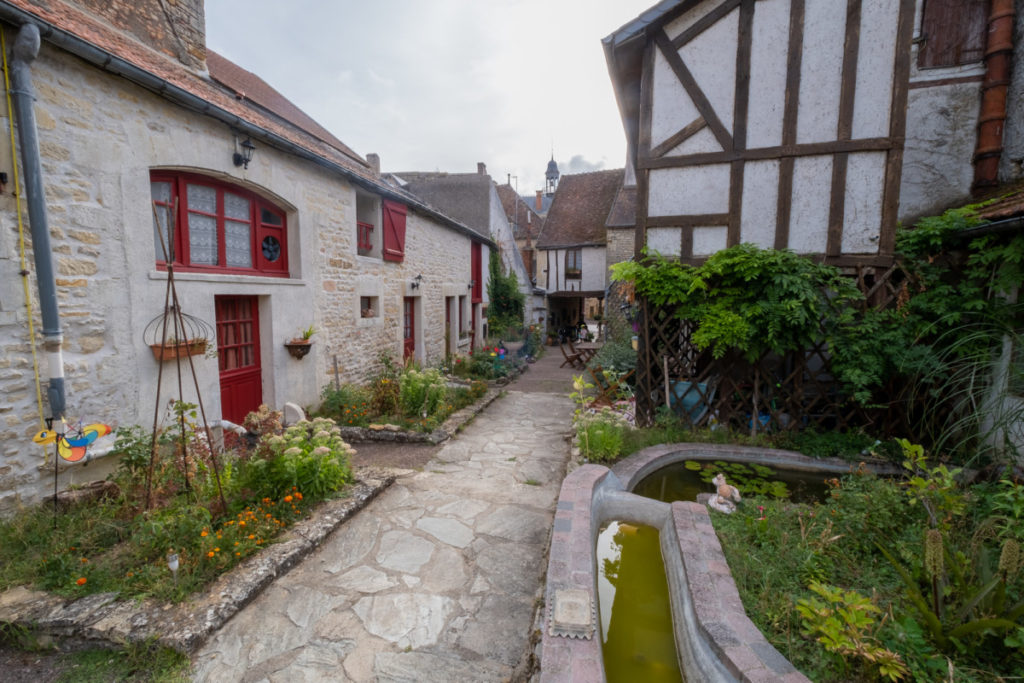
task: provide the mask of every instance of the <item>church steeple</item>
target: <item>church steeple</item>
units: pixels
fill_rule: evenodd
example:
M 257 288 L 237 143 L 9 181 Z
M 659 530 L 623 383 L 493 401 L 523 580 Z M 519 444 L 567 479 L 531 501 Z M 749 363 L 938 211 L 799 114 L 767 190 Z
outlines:
M 545 193 L 548 196 L 552 196 L 557 188 L 557 186 L 560 174 L 557 164 L 554 159 L 552 154 L 551 160 L 549 161 L 545 175 L 546 180 Z

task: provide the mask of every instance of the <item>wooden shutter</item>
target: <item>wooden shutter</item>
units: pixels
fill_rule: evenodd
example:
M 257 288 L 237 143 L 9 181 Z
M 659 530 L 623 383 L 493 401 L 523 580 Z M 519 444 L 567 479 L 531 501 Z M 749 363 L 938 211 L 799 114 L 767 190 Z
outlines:
M 926 0 L 923 10 L 921 34 L 923 40 L 919 52 L 918 67 L 923 68 L 948 67 L 983 61 L 984 56 L 989 0 Z
M 402 204 L 385 199 L 382 203 L 383 223 L 383 243 L 382 258 L 386 260 L 400 262 L 404 259 L 404 253 L 407 207 Z

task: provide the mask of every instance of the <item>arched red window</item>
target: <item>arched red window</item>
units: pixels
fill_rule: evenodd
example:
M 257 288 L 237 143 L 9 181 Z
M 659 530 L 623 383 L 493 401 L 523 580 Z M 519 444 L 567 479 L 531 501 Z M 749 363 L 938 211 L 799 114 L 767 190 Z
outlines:
M 288 277 L 286 213 L 250 190 L 196 174 L 156 171 L 151 174 L 151 194 L 155 211 L 153 227 L 157 268 L 164 268 L 169 260 L 181 271 L 206 272 L 223 272 Z

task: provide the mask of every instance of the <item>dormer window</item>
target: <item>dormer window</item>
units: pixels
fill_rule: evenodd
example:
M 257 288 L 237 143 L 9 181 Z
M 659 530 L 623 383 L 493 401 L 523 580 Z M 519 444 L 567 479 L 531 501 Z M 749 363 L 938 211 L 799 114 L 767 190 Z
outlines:
M 151 196 L 156 208 L 153 230 L 156 266 L 164 269 L 170 260 L 178 270 L 197 272 L 225 272 L 288 277 L 286 213 L 249 190 L 200 175 L 170 172 L 151 172 Z

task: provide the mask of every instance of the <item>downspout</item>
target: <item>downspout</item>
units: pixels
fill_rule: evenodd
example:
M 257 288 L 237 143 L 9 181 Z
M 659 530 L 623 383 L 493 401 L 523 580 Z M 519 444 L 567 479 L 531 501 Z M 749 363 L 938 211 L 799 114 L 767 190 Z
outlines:
M 1014 11 L 1013 0 L 993 0 L 987 26 L 987 37 L 984 57 L 986 70 L 981 91 L 981 109 L 979 114 L 977 143 L 974 158 L 974 179 L 971 191 L 976 195 L 998 184 L 998 170 L 1003 149 L 1003 132 L 1007 109 L 1007 98 L 1012 63 Z
M 21 26 L 12 49 L 11 75 L 12 83 L 11 93 L 18 124 L 17 128 L 22 160 L 37 283 L 43 327 L 43 348 L 47 363 L 49 382 L 47 393 L 52 417 L 58 419 L 64 416 L 66 405 L 62 345 L 63 339 L 59 316 L 55 275 L 46 208 L 36 122 L 33 106 L 35 94 L 31 76 L 30 65 L 38 55 L 41 41 L 38 27 L 30 22 Z

